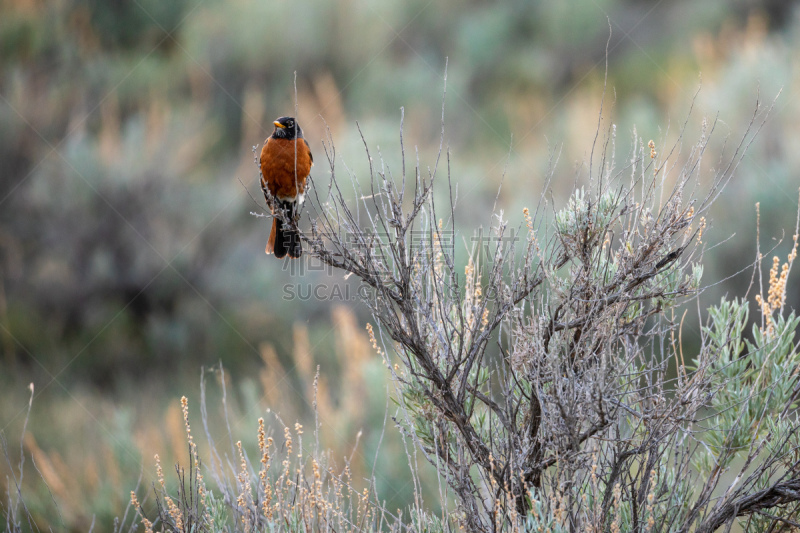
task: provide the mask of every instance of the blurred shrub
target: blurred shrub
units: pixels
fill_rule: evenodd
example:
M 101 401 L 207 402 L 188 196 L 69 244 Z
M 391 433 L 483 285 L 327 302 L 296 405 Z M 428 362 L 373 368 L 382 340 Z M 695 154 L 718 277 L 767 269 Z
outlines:
M 146 52 L 155 47 L 173 48 L 175 43 L 169 38 L 170 33 L 178 27 L 190 3 L 186 0 L 177 0 L 169 2 L 160 2 L 156 0 L 138 0 L 134 2 L 127 2 L 123 0 L 89 0 L 86 5 L 89 12 L 89 21 L 101 45 L 105 47 L 139 50 Z M 81 8 L 77 5 L 74 12 L 81 13 Z
M 281 287 L 298 279 L 258 253 L 267 228 L 246 214 L 256 209 L 237 179 L 244 181 L 257 196 L 250 147 L 268 135 L 269 120 L 294 108 L 293 76 L 296 71 L 299 115 L 318 159 L 325 159 L 320 141 L 330 126 L 341 159 L 360 177 L 366 165 L 352 121 L 357 117 L 369 138 L 382 145 L 395 138 L 400 106 L 406 106 L 406 137 L 426 155 L 438 143 L 441 72 L 448 56 L 447 140 L 451 145 L 461 208 L 470 213 L 490 209 L 504 167 L 507 178 L 500 201 L 510 210 L 521 210 L 529 191 L 539 190 L 553 153 L 561 154 L 553 192 L 564 199 L 571 191 L 573 162 L 581 160 L 595 127 L 607 30 L 606 11 L 614 29 L 609 47 L 609 87 L 615 88 L 620 153 L 626 152 L 631 129 L 663 146 L 671 143 L 677 128 L 661 131 L 665 110 L 682 117 L 702 70 L 704 83 L 693 121 L 721 112 L 732 132 L 744 128 L 757 82 L 769 98 L 783 85 L 791 93 L 796 18 L 781 33 L 769 32 L 775 9 L 726 11 L 725 5 L 669 7 L 612 0 L 567 10 L 557 3 L 484 5 L 456 2 L 360 3 L 354 7 L 320 2 L 89 2 L 14 0 L 0 7 L 0 167 L 0 280 L 4 288 L 0 311 L 2 360 L 22 362 L 37 376 L 30 353 L 52 373 L 76 367 L 71 376 L 109 385 L 120 375 L 141 377 L 152 368 L 175 369 L 223 359 L 231 367 L 258 364 L 258 342 L 270 341 L 284 358 L 291 352 L 281 334 L 297 316 L 311 319 L 311 330 L 318 329 L 319 302 L 283 300 Z M 795 206 L 792 188 L 798 107 L 783 103 L 721 205 L 761 200 L 764 235 L 777 234 L 777 211 Z M 711 275 L 727 276 L 748 264 L 741 240 L 726 244 L 708 264 Z M 718 209 L 710 222 L 750 236 L 754 225 L 738 210 Z M 686 24 L 675 40 L 652 30 L 652 23 L 678 15 Z M 717 143 L 706 160 L 710 166 L 724 147 Z M 325 278 L 324 273 L 305 273 L 311 284 Z
M 363 479 L 374 479 L 376 489 L 390 509 L 404 508 L 414 500 L 414 484 L 400 435 L 394 430 L 387 401 L 388 377 L 380 361 L 374 359 L 367 335 L 349 310 L 338 306 L 331 317 L 332 333 L 326 344 L 313 344 L 304 325 L 296 323 L 293 330 L 295 365 L 282 363 L 268 342 L 259 347 L 264 361 L 253 377 L 234 384 L 231 374 L 212 369 L 207 378 L 210 383 L 206 405 L 209 430 L 205 439 L 199 408 L 192 411 L 192 425 L 204 464 L 211 465 L 212 449 L 221 457 L 237 458 L 233 442 L 240 440 L 251 457 L 259 456 L 254 420 L 262 415 L 271 429 L 266 436 L 282 441 L 284 423 L 292 428 L 297 420 L 305 427 L 305 436 L 294 447 L 310 455 L 325 449 L 326 464 L 341 469 L 346 464 L 354 484 L 359 485 Z M 124 408 L 91 391 L 80 391 L 51 403 L 34 400 L 27 431 L 22 438 L 24 455 L 22 497 L 33 521 L 42 528 L 58 525 L 72 531 L 86 531 L 94 519 L 98 529 L 106 528 L 125 513 L 130 491 L 135 488 L 144 507 L 151 511 L 153 483 L 157 483 L 153 457 L 158 453 L 165 475 L 167 489 L 174 490 L 177 482 L 171 474 L 176 463 L 188 468 L 191 458 L 187 444 L 182 409 L 173 392 L 154 383 L 125 392 Z M 19 479 L 19 450 L 14 448 L 23 429 L 22 399 L 8 394 L 3 399 L 2 419 L 9 421 L 3 430 L 9 455 L 0 465 L 0 492 L 14 492 L 14 474 Z M 417 501 L 435 503 L 435 481 L 431 479 L 432 469 L 425 467 L 418 474 L 425 482 Z M 5 516 L 9 507 L 5 500 L 0 508 Z M 193 393 L 193 406 L 202 403 Z M 225 388 L 228 396 L 222 401 Z

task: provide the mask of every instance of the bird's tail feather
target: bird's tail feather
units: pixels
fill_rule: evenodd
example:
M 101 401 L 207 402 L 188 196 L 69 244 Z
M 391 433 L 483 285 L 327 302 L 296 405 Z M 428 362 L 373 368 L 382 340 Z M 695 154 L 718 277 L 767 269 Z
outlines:
M 288 254 L 291 258 L 299 258 L 302 254 L 302 246 L 299 232 L 295 229 L 285 225 L 279 217 L 275 215 L 273 222 L 271 233 L 265 251 L 266 254 L 274 254 L 276 258 L 280 259 L 284 257 Z M 295 202 L 280 202 L 279 204 L 289 218 L 293 218 L 295 210 Z

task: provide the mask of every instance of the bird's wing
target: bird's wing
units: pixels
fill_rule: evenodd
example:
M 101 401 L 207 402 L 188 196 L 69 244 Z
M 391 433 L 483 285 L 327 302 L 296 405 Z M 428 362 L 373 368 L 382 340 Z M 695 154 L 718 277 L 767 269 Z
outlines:
M 313 155 L 311 151 L 309 143 L 308 144 L 307 140 L 303 139 L 304 142 L 308 150 L 308 152 L 311 162 L 312 167 L 314 163 L 313 160 Z
M 268 205 L 271 207 L 271 200 L 269 192 L 267 186 L 267 179 L 265 161 L 267 154 L 267 146 L 270 142 L 270 138 L 267 138 L 263 145 L 259 160 L 261 171 L 261 188 L 263 192 Z

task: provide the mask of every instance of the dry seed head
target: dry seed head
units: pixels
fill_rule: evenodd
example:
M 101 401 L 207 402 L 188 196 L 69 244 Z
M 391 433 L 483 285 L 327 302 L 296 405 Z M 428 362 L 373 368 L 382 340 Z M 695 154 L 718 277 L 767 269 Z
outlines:
M 702 245 L 702 238 L 703 232 L 706 226 L 706 221 L 705 217 L 701 217 L 700 220 L 700 224 L 698 230 L 698 243 Z
M 262 511 L 266 519 L 271 521 L 273 516 L 271 503 L 272 497 L 272 490 L 271 485 L 267 484 L 264 488 L 265 499 L 262 504 Z
M 241 471 L 245 472 L 246 473 L 247 468 L 247 464 L 245 459 L 244 457 L 242 445 L 241 441 L 237 441 L 236 444 L 240 459 L 240 465 Z
M 654 498 L 655 487 L 656 475 L 656 470 L 652 468 L 650 475 L 650 490 L 647 497 L 648 504 L 652 505 Z
M 470 256 L 468 263 L 465 267 L 465 275 L 470 279 L 474 272 L 474 263 L 472 258 Z
M 192 456 L 191 459 L 198 474 L 200 469 L 200 463 L 196 445 L 194 442 L 189 421 L 188 404 L 188 400 L 185 396 L 181 396 L 181 403 L 187 438 Z M 198 484 L 202 479 L 203 478 L 198 478 Z
M 190 427 L 188 416 L 188 401 L 186 397 L 182 395 L 181 402 L 183 416 L 187 433 L 187 437 L 190 443 L 190 445 L 193 444 L 193 440 Z
M 265 432 L 264 422 L 263 418 L 258 418 L 258 440 L 259 450 L 263 452 L 266 447 Z
M 788 276 L 789 264 L 784 264 L 780 274 L 778 274 L 780 263 L 779 257 L 775 256 L 773 260 L 773 265 L 770 271 L 768 302 L 770 308 L 770 312 L 782 307 L 785 300 L 786 284 L 786 280 Z
M 153 533 L 153 527 L 151 522 L 147 518 L 142 515 L 140 511 L 141 507 L 137 497 L 134 491 L 131 491 L 131 505 L 139 516 L 141 517 L 141 522 L 145 529 L 145 533 Z
M 287 426 L 284 429 L 284 437 L 285 443 L 287 450 L 287 456 L 291 455 L 292 451 L 292 438 L 290 430 Z
M 524 208 L 523 209 L 523 214 L 526 221 L 526 224 L 530 232 L 533 232 L 533 228 L 532 219 L 528 208 L 526 207 Z
M 165 501 L 167 505 L 168 511 L 179 531 L 182 529 L 182 514 L 179 508 L 175 504 L 171 498 L 165 494 Z M 161 466 L 159 454 L 155 454 L 154 458 L 156 462 L 156 468 L 157 478 L 163 490 L 166 491 L 162 467 Z
M 649 140 L 648 146 L 650 149 L 650 158 L 653 159 L 656 157 L 657 153 L 655 149 L 655 144 L 653 140 Z
M 237 499 L 238 505 L 243 508 L 247 508 L 248 499 L 251 495 L 250 475 L 248 475 L 247 464 L 243 451 L 241 441 L 237 441 L 236 446 L 238 450 L 240 461 L 240 471 L 238 477 L 241 487 L 241 491 Z M 242 518 L 242 523 L 248 524 L 246 513 Z M 249 528 L 245 527 L 246 531 Z
M 156 463 L 156 468 L 157 478 L 163 490 L 165 487 L 165 485 L 163 473 L 162 466 L 161 466 L 159 454 L 155 454 L 154 458 Z
M 787 282 L 789 272 L 791 265 L 797 254 L 797 236 L 793 236 L 794 243 L 795 243 L 787 258 L 789 261 L 781 266 L 779 257 L 774 255 L 772 267 L 769 272 L 769 286 L 766 302 L 761 295 L 756 295 L 756 301 L 760 308 L 764 319 L 765 327 L 765 332 L 770 333 L 773 331 L 773 324 L 772 315 L 775 310 L 782 309 L 785 303 L 786 298 Z
M 616 483 L 613 490 L 614 500 L 614 514 L 615 518 L 611 525 L 611 531 L 614 533 L 620 533 L 619 519 L 620 515 L 621 493 L 621 487 L 620 483 Z
M 765 326 L 764 331 L 771 332 L 773 327 L 772 320 L 772 311 L 769 304 L 763 300 L 760 294 L 756 294 L 755 299 L 760 308 L 762 314 L 764 318 Z
M 370 323 L 367 323 L 366 328 L 368 332 L 369 336 L 373 349 L 375 349 L 378 355 L 383 355 L 382 350 L 379 346 L 377 342 L 376 338 L 374 334 L 373 327 Z
M 198 492 L 202 498 L 202 502 L 205 503 L 205 499 L 206 493 L 203 482 L 203 477 L 198 470 L 196 477 L 198 484 Z
M 175 525 L 176 531 L 183 531 L 183 518 L 182 511 L 178 507 L 172 500 L 171 498 L 167 498 L 166 501 L 168 505 L 168 511 Z

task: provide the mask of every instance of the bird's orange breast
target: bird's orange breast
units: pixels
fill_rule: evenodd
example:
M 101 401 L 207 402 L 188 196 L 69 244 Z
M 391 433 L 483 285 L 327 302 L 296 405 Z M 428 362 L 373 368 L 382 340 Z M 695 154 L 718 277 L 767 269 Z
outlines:
M 260 159 L 262 175 L 262 187 L 266 188 L 273 196 L 279 199 L 293 198 L 305 192 L 306 180 L 310 173 L 312 163 L 310 151 L 306 142 L 302 139 L 288 140 L 269 137 L 262 150 Z

